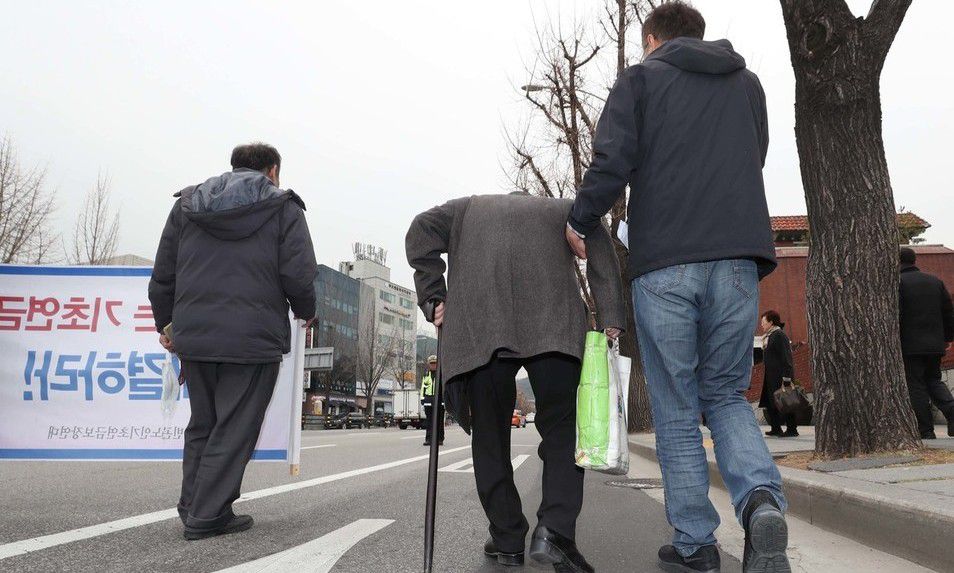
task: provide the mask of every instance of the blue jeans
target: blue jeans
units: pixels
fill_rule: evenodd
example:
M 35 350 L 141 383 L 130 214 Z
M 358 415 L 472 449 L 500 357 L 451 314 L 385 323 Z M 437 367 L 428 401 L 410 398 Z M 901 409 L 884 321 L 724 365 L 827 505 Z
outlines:
M 687 557 L 703 546 L 716 543 L 714 532 L 721 521 L 708 496 L 709 473 L 700 427 L 700 414 L 704 416 L 712 436 L 717 463 L 740 522 L 747 499 L 754 490 L 765 489 L 774 496 L 783 512 L 786 508 L 779 471 L 773 461 L 745 394 L 750 384 L 754 335 L 758 312 L 758 280 L 756 264 L 749 260 L 725 260 L 672 266 L 648 273 L 632 281 L 638 339 L 649 391 L 656 434 L 657 452 L 664 482 L 667 519 L 674 528 L 673 544 L 680 554 Z

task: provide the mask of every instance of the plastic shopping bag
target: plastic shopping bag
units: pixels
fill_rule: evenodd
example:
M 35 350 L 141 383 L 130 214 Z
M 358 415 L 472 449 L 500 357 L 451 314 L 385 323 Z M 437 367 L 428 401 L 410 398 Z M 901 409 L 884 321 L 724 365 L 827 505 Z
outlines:
M 619 354 L 618 345 L 614 343 L 607 354 L 609 377 L 609 407 L 610 411 L 609 428 L 609 443 L 607 455 L 607 468 L 599 471 L 620 476 L 629 472 L 628 417 L 627 412 L 630 371 L 632 360 Z
M 577 465 L 584 468 L 601 470 L 608 468 L 607 459 L 609 444 L 610 403 L 609 392 L 609 373 L 607 353 L 607 339 L 604 333 L 596 331 L 589 331 L 586 336 L 585 347 L 580 380 L 577 392 L 577 440 L 575 456 Z
M 162 371 L 162 381 L 161 410 L 163 418 L 170 419 L 175 412 L 177 401 L 176 399 L 179 391 L 179 383 L 173 365 L 172 354 L 168 354 L 167 359 L 163 364 Z

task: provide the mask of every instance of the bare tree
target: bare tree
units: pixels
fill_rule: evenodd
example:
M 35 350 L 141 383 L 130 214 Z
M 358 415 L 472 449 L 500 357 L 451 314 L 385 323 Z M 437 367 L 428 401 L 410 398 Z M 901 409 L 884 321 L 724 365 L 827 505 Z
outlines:
M 363 317 L 360 328 L 357 359 L 357 391 L 366 398 L 366 414 L 373 414 L 374 395 L 383 376 L 391 368 L 397 341 L 395 337 L 380 332 L 380 322 L 377 310 L 373 301 L 367 303 L 368 309 L 363 308 L 359 315 Z
M 407 329 L 402 329 L 400 335 L 393 337 L 396 339 L 394 352 L 392 358 L 390 368 L 391 373 L 399 388 L 403 390 L 407 387 L 409 382 L 413 384 L 416 368 L 416 357 L 413 352 L 415 336 L 411 330 Z
M 51 246 L 57 242 L 57 236 L 50 231 L 50 220 L 55 208 L 54 193 L 48 191 L 45 182 L 45 170 L 39 168 L 25 169 L 20 165 L 12 140 L 6 137 L 0 140 L 0 263 L 18 263 L 37 264 L 48 262 Z
M 119 212 L 113 213 L 110 204 L 110 178 L 105 175 L 99 175 L 96 185 L 87 195 L 83 210 L 79 215 L 74 230 L 73 244 L 67 258 L 74 264 L 99 265 L 114 256 L 118 242 Z
M 856 19 L 844 0 L 780 0 L 796 82 L 796 140 L 811 229 L 811 242 L 807 278 L 807 306 L 817 409 L 816 453 L 822 457 L 838 457 L 917 447 L 919 441 L 906 389 L 898 333 L 898 232 L 893 196 L 883 145 L 879 81 L 884 61 L 912 0 L 874 0 L 866 17 Z
M 533 113 L 530 123 L 522 129 L 519 138 L 509 131 L 507 137 L 513 165 L 511 180 L 516 189 L 546 197 L 573 197 L 580 186 L 592 155 L 592 142 L 598 117 L 610 85 L 628 64 L 626 33 L 634 21 L 642 22 L 646 13 L 661 2 L 649 0 L 609 0 L 604 7 L 604 15 L 597 23 L 602 33 L 593 31 L 594 26 L 578 23 L 564 28 L 558 18 L 552 18 L 546 25 L 538 27 L 535 60 L 527 69 L 528 82 L 520 88 L 522 97 L 527 101 Z M 652 425 L 649 401 L 637 345 L 630 284 L 625 279 L 622 286 L 628 307 L 626 331 L 620 340 L 621 353 L 634 359 L 630 382 L 629 431 L 649 431 Z M 626 276 L 628 257 L 627 247 L 615 239 L 620 223 L 625 220 L 627 192 L 610 212 L 610 228 L 622 273 Z M 607 74 L 601 70 L 600 50 L 609 45 L 615 47 L 615 73 Z M 587 287 L 584 273 L 578 264 L 576 272 L 584 299 L 593 316 L 595 305 Z

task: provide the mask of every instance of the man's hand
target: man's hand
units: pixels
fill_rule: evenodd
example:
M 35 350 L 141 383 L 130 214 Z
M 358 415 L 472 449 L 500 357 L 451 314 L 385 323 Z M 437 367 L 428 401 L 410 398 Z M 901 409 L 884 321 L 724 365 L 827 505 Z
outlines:
M 565 235 L 571 251 L 578 257 L 585 260 L 587 257 L 584 239 L 581 237 L 567 224 L 565 230 Z
M 443 322 L 444 312 L 444 303 L 440 302 L 435 308 L 433 324 L 437 327 L 441 327 Z
M 170 338 L 164 334 L 160 334 L 159 341 L 163 348 L 169 352 L 174 354 L 175 350 L 173 343 Z
M 616 340 L 621 334 L 621 329 L 614 327 L 610 327 L 605 329 L 605 333 L 608 338 L 612 340 Z

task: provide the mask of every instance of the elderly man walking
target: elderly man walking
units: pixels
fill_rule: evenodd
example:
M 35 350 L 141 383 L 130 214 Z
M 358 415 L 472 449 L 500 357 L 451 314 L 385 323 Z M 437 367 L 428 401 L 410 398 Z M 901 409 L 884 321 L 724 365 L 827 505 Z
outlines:
M 315 314 L 314 282 L 317 266 L 300 196 L 279 188 L 280 154 L 266 143 L 237 146 L 230 157 L 233 170 L 178 192 L 160 240 L 148 293 L 162 346 L 179 354 L 190 400 L 191 418 L 185 432 L 182 487 L 178 510 L 185 527 L 184 538 L 194 540 L 245 530 L 253 525 L 251 516 L 233 514 L 232 504 L 239 496 L 245 468 L 252 455 L 279 372 L 282 355 L 290 350 L 289 306 L 297 318 L 311 320 Z M 171 338 L 166 334 L 171 323 Z
M 516 398 L 515 376 L 522 367 L 526 369 L 536 398 L 536 426 L 542 438 L 538 453 L 544 463 L 541 501 L 530 546 L 531 558 L 570 573 L 594 571 L 575 546 L 575 529 L 583 498 L 583 470 L 574 461 L 576 400 L 588 316 L 574 267 L 575 262 L 563 238 L 563 229 L 572 202 L 520 194 L 486 195 L 453 200 L 416 216 L 406 236 L 406 249 L 421 307 L 437 302 L 433 323 L 441 328 L 440 362 L 443 380 L 449 380 L 447 405 L 458 421 L 468 417 L 452 409 L 451 395 L 468 396 L 461 409 L 468 410 L 472 425 L 472 446 L 477 493 L 490 523 L 490 537 L 483 552 L 503 565 L 523 565 L 528 525 L 513 478 L 510 451 L 510 424 Z M 586 273 L 600 323 L 611 337 L 617 336 L 625 317 L 618 266 L 608 233 L 599 225 L 586 241 L 591 254 Z M 443 254 L 447 254 L 449 269 L 446 279 Z
M 642 29 L 646 60 L 624 71 L 609 95 L 594 138 L 594 156 L 575 201 L 565 236 L 578 256 L 589 254 L 582 237 L 588 237 L 629 185 L 631 192 L 628 208 L 630 255 L 628 269 L 632 286 L 638 338 L 649 389 L 665 490 L 667 516 L 675 531 L 672 543 L 660 549 L 659 560 L 667 570 L 683 572 L 718 572 L 721 563 L 714 534 L 720 519 L 708 497 L 708 467 L 698 421 L 703 414 L 711 431 L 719 467 L 746 535 L 743 565 L 745 573 L 790 571 L 780 474 L 771 457 L 744 393 L 750 384 L 754 334 L 758 317 L 758 281 L 774 269 L 776 262 L 762 176 L 768 141 L 765 97 L 758 79 L 727 40 L 703 41 L 705 21 L 697 10 L 679 1 L 661 4 L 647 16 Z

